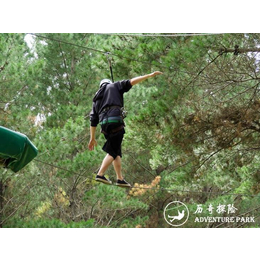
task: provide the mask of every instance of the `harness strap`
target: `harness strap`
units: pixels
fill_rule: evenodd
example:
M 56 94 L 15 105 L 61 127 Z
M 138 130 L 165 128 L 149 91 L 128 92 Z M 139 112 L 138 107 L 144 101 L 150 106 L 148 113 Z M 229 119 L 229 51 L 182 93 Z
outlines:
M 116 117 L 111 117 L 105 118 L 102 122 L 101 120 L 100 125 L 103 125 L 109 123 L 124 123 L 123 119 L 121 119 L 123 118 L 118 116 Z
M 111 130 L 109 134 L 113 134 L 118 132 L 124 128 L 124 125 L 122 125 L 116 128 Z M 101 134 L 102 133 L 106 135 L 108 135 L 108 133 L 103 130 L 101 130 Z

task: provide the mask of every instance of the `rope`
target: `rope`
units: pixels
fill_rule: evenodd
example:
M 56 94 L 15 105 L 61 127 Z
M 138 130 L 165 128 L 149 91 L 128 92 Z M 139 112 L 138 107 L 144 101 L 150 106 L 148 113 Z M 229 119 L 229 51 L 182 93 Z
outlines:
M 204 194 L 212 194 L 224 196 L 224 195 L 237 196 L 246 196 L 255 197 L 259 195 L 255 195 L 243 193 L 231 193 L 224 191 L 220 192 L 204 191 L 185 190 L 173 189 L 158 187 L 156 188 L 155 186 L 154 188 L 150 187 L 132 187 L 129 189 L 144 189 L 149 190 L 164 191 L 176 193 L 180 192 L 185 193 Z M 65 168 L 53 164 L 37 159 L 33 159 L 43 164 L 45 164 L 58 169 L 63 170 L 67 172 L 73 173 L 74 174 L 81 175 L 83 174 L 73 171 L 69 170 Z M 118 187 L 116 184 L 112 184 L 111 186 L 115 186 Z M 96 172 L 95 170 L 94 172 Z
M 107 55 L 108 53 L 112 56 L 113 56 L 117 57 L 121 59 L 123 58 L 132 61 L 134 61 L 151 66 L 151 62 L 149 61 L 141 61 L 140 59 L 136 59 L 120 55 L 118 55 L 114 53 L 101 50 L 89 47 L 84 46 L 82 45 L 76 44 L 69 42 L 53 38 L 41 35 L 40 34 L 28 33 L 29 34 L 37 37 L 40 38 L 46 39 L 57 42 L 70 45 L 76 47 L 89 50 L 92 51 L 101 53 Z M 156 67 L 172 70 L 177 70 L 175 69 L 170 66 L 169 67 L 164 65 L 158 64 L 157 63 Z M 188 72 L 184 71 L 178 70 L 184 73 L 186 73 Z
M 111 76 L 112 82 L 114 82 L 113 73 L 112 67 L 111 60 L 109 56 L 110 53 L 108 52 L 106 53 L 108 62 L 110 69 Z
M 142 37 L 184 37 L 201 36 L 205 36 L 216 35 L 225 34 L 223 33 L 186 33 L 168 34 L 139 34 L 117 33 L 95 33 L 95 35 L 102 35 L 119 36 L 125 36 Z
M 75 172 L 59 166 L 46 162 L 35 158 L 34 160 L 46 165 L 59 169 L 67 172 L 75 174 L 79 174 L 80 173 Z
M 61 43 L 67 44 L 72 46 L 81 48 L 86 49 L 92 51 L 99 52 L 104 54 L 108 53 L 107 52 L 93 48 L 80 45 L 69 42 L 68 42 L 61 40 L 53 38 L 52 38 L 38 34 L 32 33 L 27 33 L 30 35 L 35 36 L 39 38 L 47 39 Z

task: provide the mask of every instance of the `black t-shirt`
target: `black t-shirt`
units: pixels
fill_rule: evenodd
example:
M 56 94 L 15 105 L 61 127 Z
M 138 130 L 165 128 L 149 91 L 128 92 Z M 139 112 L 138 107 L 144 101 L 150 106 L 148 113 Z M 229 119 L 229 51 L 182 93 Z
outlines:
M 97 126 L 98 123 L 103 120 L 104 113 L 101 113 L 103 109 L 107 107 L 116 106 L 122 107 L 124 106 L 124 102 L 123 95 L 124 93 L 129 91 L 132 87 L 130 80 L 123 80 L 114 83 L 108 84 L 102 87 L 96 94 L 93 100 L 93 104 L 92 109 L 90 116 L 91 126 Z M 120 116 L 120 109 L 118 108 L 113 108 L 106 113 L 106 116 Z

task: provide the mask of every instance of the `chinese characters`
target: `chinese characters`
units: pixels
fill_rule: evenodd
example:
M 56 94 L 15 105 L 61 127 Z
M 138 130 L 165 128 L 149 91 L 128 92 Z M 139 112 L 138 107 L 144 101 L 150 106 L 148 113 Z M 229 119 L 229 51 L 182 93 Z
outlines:
M 235 205 L 231 204 L 226 205 L 224 204 L 220 204 L 216 207 L 212 207 L 214 206 L 211 204 L 205 209 L 204 209 L 202 204 L 197 204 L 197 208 L 194 214 L 200 214 L 204 212 L 204 210 L 211 215 L 215 212 L 218 214 L 224 214 L 222 213 L 233 214 L 237 212 L 235 211 L 239 210 L 233 206 Z

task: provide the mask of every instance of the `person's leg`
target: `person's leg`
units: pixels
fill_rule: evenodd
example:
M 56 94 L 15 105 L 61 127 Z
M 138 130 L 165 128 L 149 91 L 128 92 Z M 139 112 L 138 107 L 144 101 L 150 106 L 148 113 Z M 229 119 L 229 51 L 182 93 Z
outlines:
M 104 176 L 105 172 L 111 164 L 112 163 L 114 159 L 111 155 L 107 154 L 103 160 L 103 161 L 99 170 L 97 174 L 97 175 L 102 176 Z
M 114 161 L 113 160 L 113 164 L 117 177 L 117 179 L 122 180 L 123 180 L 121 169 L 121 157 L 119 156 L 118 155 Z
M 103 150 L 108 153 L 107 154 L 103 161 L 103 162 L 96 178 L 96 180 L 103 182 L 107 184 L 113 184 L 108 180 L 104 180 L 104 177 L 101 178 L 104 174 L 107 169 L 110 165 L 112 162 L 117 176 L 117 180 L 116 185 L 118 186 L 127 187 L 131 187 L 131 185 L 124 180 L 122 175 L 121 168 L 121 158 L 122 154 L 121 150 L 121 146 L 124 134 L 124 129 L 116 134 L 106 135 L 105 136 L 107 140 L 103 147 Z
M 113 161 L 113 165 L 117 176 L 117 180 L 116 184 L 117 186 L 126 187 L 131 187 L 131 185 L 126 181 L 124 179 L 122 175 L 121 168 L 121 156 L 117 156 L 115 160 Z

